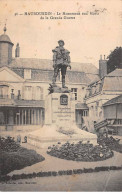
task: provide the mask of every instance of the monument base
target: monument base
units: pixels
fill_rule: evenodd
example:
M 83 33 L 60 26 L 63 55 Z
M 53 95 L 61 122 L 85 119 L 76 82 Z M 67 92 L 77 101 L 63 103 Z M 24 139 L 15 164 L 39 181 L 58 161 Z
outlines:
M 65 132 L 61 132 L 58 130 L 57 130 L 55 125 L 49 126 L 46 125 L 44 126 L 38 130 L 33 132 L 28 135 L 28 143 L 35 146 L 39 148 L 49 148 L 47 147 L 53 144 L 57 144 L 58 142 L 63 143 L 64 143 L 68 141 L 72 143 L 75 142 L 82 141 L 86 141 L 84 142 L 91 141 L 89 142 L 95 145 L 97 144 L 97 135 L 74 127 L 74 133 L 69 133 L 65 134 Z
M 52 94 L 47 95 L 45 103 L 45 125 L 37 131 L 34 132 L 28 135 L 28 143 L 29 143 L 38 147 L 42 148 L 47 147 L 58 142 L 59 142 L 63 143 L 68 141 L 72 142 L 76 141 L 75 142 L 83 140 L 87 141 L 91 141 L 96 144 L 97 142 L 97 137 L 96 135 L 82 130 L 77 127 L 75 123 L 75 98 L 73 93 L 69 92 L 64 92 L 62 91 L 66 89 L 64 88 L 60 88 L 59 90 L 59 87 L 55 86 L 55 92 L 51 93 Z

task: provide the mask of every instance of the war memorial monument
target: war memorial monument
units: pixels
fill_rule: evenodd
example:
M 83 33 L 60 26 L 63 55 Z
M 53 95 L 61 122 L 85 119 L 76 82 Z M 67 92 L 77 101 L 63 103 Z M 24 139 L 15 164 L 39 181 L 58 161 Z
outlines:
M 67 67 L 71 69 L 70 60 L 70 52 L 66 49 L 64 48 L 64 44 L 65 44 L 63 40 L 59 40 L 58 42 L 59 46 L 52 50 L 53 54 L 53 64 L 54 72 L 51 85 L 50 83 L 49 86 L 49 92 L 46 98 L 45 103 L 45 122 L 44 126 L 37 131 L 32 132 L 28 137 L 28 142 L 39 147 L 42 147 L 42 143 L 45 142 L 47 143 L 51 141 L 51 142 L 64 141 L 73 140 L 71 141 L 80 140 L 94 140 L 94 142 L 96 142 L 97 136 L 94 134 L 85 131 L 80 129 L 76 126 L 75 119 L 75 97 L 73 93 L 68 88 L 65 84 L 65 80 L 67 71 Z M 62 87 L 58 86 L 56 83 L 56 79 L 59 73 L 60 72 L 61 72 L 62 80 Z

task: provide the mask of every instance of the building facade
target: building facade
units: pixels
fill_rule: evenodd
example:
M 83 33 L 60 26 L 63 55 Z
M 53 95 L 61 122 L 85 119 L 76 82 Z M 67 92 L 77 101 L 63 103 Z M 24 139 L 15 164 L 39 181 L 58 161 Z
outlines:
M 92 125 L 92 128 L 94 128 L 94 123 L 97 122 L 107 119 L 109 119 L 109 123 L 110 121 L 111 123 L 109 126 L 114 129 L 118 129 L 115 127 L 117 124 L 117 120 L 121 121 L 122 117 L 122 114 L 120 118 L 120 109 L 117 110 L 115 105 L 110 104 L 108 107 L 109 102 L 110 102 L 119 97 L 122 93 L 122 69 L 115 69 L 114 71 L 108 74 L 107 74 L 105 70 L 105 76 L 104 73 L 102 73 L 104 76 L 89 85 L 88 86 L 85 98 L 85 101 L 88 107 L 89 111 L 89 117 L 91 121 Z M 122 129 L 121 124 L 118 124 L 119 125 L 118 130 L 118 134 L 122 135 Z M 119 116 L 119 120 L 115 117 L 115 112 L 117 112 L 117 116 Z M 115 122 L 114 124 L 116 125 L 113 125 L 113 116 L 111 119 L 112 114 L 114 117 Z M 106 69 L 107 67 L 107 59 L 106 61 Z M 104 61 L 104 66 L 105 64 L 105 59 Z

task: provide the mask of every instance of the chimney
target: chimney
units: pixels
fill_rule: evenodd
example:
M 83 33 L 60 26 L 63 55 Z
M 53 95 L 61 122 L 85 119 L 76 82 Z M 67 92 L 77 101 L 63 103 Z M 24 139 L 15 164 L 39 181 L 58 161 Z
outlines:
M 15 57 L 20 57 L 20 50 L 19 43 L 17 43 L 15 51 Z
M 102 78 L 107 75 L 107 61 L 105 57 L 105 56 L 104 54 L 104 59 L 102 59 L 102 55 L 100 55 L 99 66 L 99 74 L 100 78 Z

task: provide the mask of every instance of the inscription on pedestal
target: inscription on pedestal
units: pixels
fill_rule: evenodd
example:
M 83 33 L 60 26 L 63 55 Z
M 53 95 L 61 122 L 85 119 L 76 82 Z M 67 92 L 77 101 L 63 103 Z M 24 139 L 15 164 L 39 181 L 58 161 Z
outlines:
M 53 93 L 47 98 L 50 98 L 50 100 L 51 101 L 47 102 L 46 107 L 47 118 L 46 116 L 47 122 L 49 122 L 55 124 L 64 128 L 70 126 L 74 123 L 75 119 L 75 103 L 71 93 L 63 94 L 57 93 Z
M 70 99 L 68 99 L 67 95 L 61 95 L 60 98 L 60 104 L 57 108 L 53 113 L 53 117 L 56 119 L 57 123 L 60 123 L 61 121 L 63 122 L 64 120 L 64 124 L 63 125 L 65 124 L 66 125 L 65 121 L 66 122 L 70 123 L 72 120 L 73 122 L 73 120 L 75 113 L 75 112 L 72 108 L 71 106 L 70 108 L 71 104 L 67 101 L 70 101 Z

